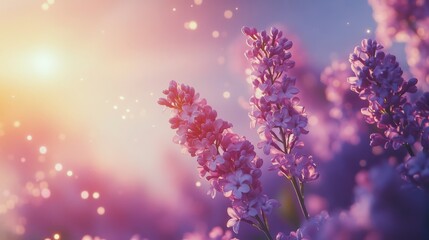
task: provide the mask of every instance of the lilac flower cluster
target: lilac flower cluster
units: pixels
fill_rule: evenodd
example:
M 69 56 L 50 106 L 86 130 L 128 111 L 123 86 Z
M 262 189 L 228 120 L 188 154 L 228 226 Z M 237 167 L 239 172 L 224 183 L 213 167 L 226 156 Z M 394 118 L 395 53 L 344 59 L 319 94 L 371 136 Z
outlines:
M 297 231 L 293 231 L 288 235 L 284 234 L 283 232 L 279 232 L 276 236 L 276 240 L 305 240 L 316 239 L 325 223 L 325 222 L 329 220 L 329 214 L 325 211 L 324 211 L 319 214 L 311 218 L 303 223 L 301 227 Z
M 305 109 L 299 103 L 300 99 L 295 96 L 299 93 L 299 89 L 295 85 L 296 79 L 287 75 L 287 71 L 293 67 L 295 63 L 291 58 L 291 54 L 288 50 L 292 47 L 292 42 L 283 36 L 282 32 L 275 28 L 271 29 L 270 33 L 263 31 L 259 32 L 254 28 L 245 27 L 241 30 L 247 37 L 247 44 L 252 48 L 246 51 L 245 55 L 250 61 L 253 71 L 253 84 L 254 93 L 250 100 L 251 107 L 250 116 L 253 127 L 259 125 L 258 132 L 262 141 L 259 145 L 267 155 L 271 154 L 272 158 L 273 169 L 277 169 L 280 175 L 284 175 L 288 178 L 293 180 L 297 179 L 302 183 L 317 179 L 318 175 L 315 164 L 312 157 L 297 153 L 296 149 L 304 145 L 300 140 L 301 134 L 309 133 L 306 129 L 308 121 Z
M 406 43 L 405 49 L 407 57 L 407 61 L 413 74 L 424 82 L 429 83 L 429 1 L 413 0 L 391 0 L 387 1 L 379 0 L 368 0 L 373 9 L 373 14 L 374 18 L 378 24 L 377 29 L 377 37 L 385 44 L 390 45 L 393 38 L 397 40 L 397 41 Z M 427 85 L 422 85 L 423 86 L 427 91 Z
M 383 47 L 375 41 L 368 39 L 362 41 L 361 46 L 357 46 L 354 51 L 350 56 L 350 60 L 352 69 L 356 76 L 348 79 L 351 86 L 351 90 L 357 93 L 362 100 L 368 101 L 368 107 L 361 109 L 366 121 L 371 124 L 376 123 L 378 128 L 384 130 L 384 135 L 377 133 L 373 133 L 370 137 L 372 146 L 383 145 L 387 148 L 391 145 L 394 149 L 398 149 L 402 146 L 409 148 L 416 142 L 421 140 L 426 141 L 422 138 L 422 133 L 427 126 L 427 114 L 425 110 L 411 104 L 407 99 L 405 93 L 415 93 L 417 90 L 416 84 L 418 79 L 413 78 L 407 81 L 403 79 L 402 74 L 403 73 L 394 55 L 386 54 L 381 50 Z
M 336 131 L 331 131 L 326 133 L 330 138 L 330 147 L 333 152 L 339 152 L 342 148 L 342 144 L 346 142 L 355 145 L 360 142 L 359 132 L 362 131 L 361 115 L 355 110 L 360 108 L 361 104 L 359 104 L 360 100 L 354 93 L 350 91 L 350 85 L 344 80 L 353 75 L 353 73 L 346 62 L 333 61 L 331 65 L 325 68 L 320 77 L 322 83 L 326 85 L 325 93 L 326 99 L 330 102 L 331 108 L 329 112 L 329 116 L 334 123 Z
M 428 224 L 426 203 L 428 196 L 422 191 L 413 187 L 404 188 L 403 183 L 396 173 L 395 169 L 386 164 L 374 168 L 369 171 L 362 171 L 356 175 L 357 185 L 355 189 L 355 201 L 348 210 L 341 211 L 340 213 L 329 216 L 326 212 L 322 212 L 302 224 L 301 228 L 296 231 L 292 231 L 289 235 L 282 233 L 277 234 L 276 240 L 307 240 L 316 239 L 321 240 L 344 239 L 372 239 L 376 240 L 387 239 L 427 239 L 429 236 L 429 230 L 424 227 Z
M 429 191 L 429 153 L 423 151 L 414 156 L 410 157 L 406 162 L 399 165 L 398 168 L 402 176 L 409 181 L 420 187 L 425 189 Z
M 397 175 L 395 169 L 385 163 L 384 165 L 375 167 L 368 172 L 361 172 L 356 175 L 358 185 L 355 189 L 355 195 L 356 199 L 348 211 L 344 211 L 337 215 L 331 217 L 322 227 L 317 239 L 377 239 L 427 239 L 429 236 L 429 230 L 425 227 L 428 223 L 426 202 L 429 197 L 422 191 L 413 187 L 405 188 L 402 181 Z
M 176 130 L 175 142 L 185 147 L 192 156 L 196 156 L 201 177 L 205 177 L 210 183 L 212 188 L 211 193 L 214 198 L 216 190 L 232 201 L 232 206 L 228 209 L 228 213 L 231 218 L 227 223 L 227 227 L 233 227 L 234 233 L 239 231 L 239 222 L 243 221 L 265 227 L 259 216 L 260 213 L 265 221 L 265 214 L 269 214 L 273 208 L 278 205 L 277 201 L 270 199 L 262 193 L 262 187 L 260 182 L 262 159 L 257 157 L 252 144 L 243 137 L 239 136 L 231 131 L 231 124 L 217 117 L 217 113 L 207 103 L 205 99 L 201 99 L 192 87 L 171 81 L 168 89 L 163 91 L 167 98 L 160 98 L 158 103 L 172 109 L 174 115 L 170 120 L 171 128 Z

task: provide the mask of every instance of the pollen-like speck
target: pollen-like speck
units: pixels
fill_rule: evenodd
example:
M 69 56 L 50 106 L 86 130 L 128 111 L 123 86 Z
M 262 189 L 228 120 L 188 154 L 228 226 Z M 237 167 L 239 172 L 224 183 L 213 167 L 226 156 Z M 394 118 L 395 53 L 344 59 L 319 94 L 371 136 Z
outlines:
M 16 128 L 20 127 L 21 125 L 20 121 L 14 121 L 13 126 Z
M 130 109 L 128 109 L 124 110 L 128 113 L 130 112 Z
M 45 146 L 41 146 L 39 149 L 39 153 L 42 154 L 46 154 L 47 152 L 47 147 Z
M 368 33 L 371 33 L 371 31 L 372 30 L 368 29 L 367 28 L 366 33 L 370 34 Z
M 233 16 L 233 12 L 230 10 L 225 10 L 224 13 L 224 17 L 227 19 L 231 19 Z
M 201 185 L 202 185 L 200 181 L 196 181 L 195 186 L 197 187 L 201 187 Z
M 212 32 L 212 37 L 214 38 L 218 38 L 220 35 L 219 31 L 216 31 L 216 30 Z
M 59 240 L 60 238 L 60 234 L 56 233 L 53 235 L 53 237 L 55 240 Z
M 47 0 L 47 3 L 51 5 L 55 3 L 55 0 Z
M 32 135 L 27 135 L 26 139 L 29 141 L 31 141 L 33 139 Z
M 125 97 L 123 96 L 119 96 L 120 101 L 121 100 L 125 100 Z
M 56 163 L 54 167 L 55 169 L 55 170 L 59 172 L 60 171 L 64 168 L 63 167 L 61 163 L 57 163 L 57 165 Z
M 97 213 L 100 215 L 104 215 L 105 213 L 105 208 L 100 206 L 100 207 L 97 208 Z
M 81 194 L 81 198 L 84 199 L 88 199 L 89 195 L 88 191 L 82 191 Z
M 21 163 L 25 163 L 26 162 L 26 158 L 23 157 L 20 159 Z
M 223 92 L 223 96 L 225 99 L 229 99 L 231 95 L 229 91 L 225 91 Z
M 194 0 L 194 3 L 197 5 L 201 5 L 203 2 L 203 0 Z
M 117 104 L 116 106 L 115 104 L 113 107 L 114 110 L 117 110 L 118 108 Z
M 100 194 L 98 192 L 94 192 L 92 195 L 93 199 L 99 199 L 100 198 Z
M 359 161 L 359 165 L 362 167 L 365 167 L 367 164 L 366 160 L 363 159 Z
M 177 9 L 176 8 L 172 8 L 172 10 L 174 13 Z
M 68 170 L 66 174 L 68 177 L 69 177 L 73 176 L 73 172 L 74 171 Z
M 126 120 L 126 116 L 124 115 L 123 115 L 120 117 L 124 120 Z

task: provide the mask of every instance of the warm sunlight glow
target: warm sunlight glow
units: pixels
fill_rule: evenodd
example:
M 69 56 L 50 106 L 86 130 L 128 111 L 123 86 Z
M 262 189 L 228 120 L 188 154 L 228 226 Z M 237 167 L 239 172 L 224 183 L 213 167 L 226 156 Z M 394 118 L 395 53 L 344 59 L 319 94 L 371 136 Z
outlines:
M 36 73 L 37 74 L 41 76 L 48 76 L 55 73 L 57 71 L 58 67 L 58 60 L 56 56 L 51 52 L 45 51 L 40 51 L 33 56 L 32 61 L 33 66 Z

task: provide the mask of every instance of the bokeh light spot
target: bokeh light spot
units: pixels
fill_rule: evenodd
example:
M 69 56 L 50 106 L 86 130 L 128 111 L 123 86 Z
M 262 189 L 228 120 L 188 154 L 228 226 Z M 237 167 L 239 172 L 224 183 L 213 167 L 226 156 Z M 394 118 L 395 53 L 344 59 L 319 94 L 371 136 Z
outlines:
M 20 121 L 14 121 L 13 125 L 15 128 L 19 128 L 21 125 Z
M 194 3 L 197 5 L 201 5 L 203 2 L 203 0 L 194 0 Z
M 187 22 L 186 21 L 184 25 L 185 29 L 194 31 L 195 30 L 198 28 L 198 23 L 196 21 L 192 20 L 192 21 Z
M 89 195 L 88 191 L 82 191 L 81 194 L 81 198 L 84 199 L 88 199 Z
M 60 171 L 64 168 L 63 167 L 61 163 L 57 163 L 57 165 L 56 163 L 54 167 L 55 169 L 55 170 L 59 172 Z
M 104 215 L 105 213 L 105 208 L 100 206 L 100 207 L 97 208 L 97 213 L 100 215 Z
M 214 38 L 218 38 L 220 35 L 219 31 L 214 30 L 212 33 L 212 37 Z
M 41 146 L 39 149 L 39 153 L 42 154 L 46 154 L 47 152 L 47 147 L 45 146 Z
M 99 199 L 100 195 L 98 192 L 94 192 L 92 195 L 93 199 Z
M 229 91 L 224 91 L 223 94 L 223 98 L 228 99 L 229 99 L 231 95 Z
M 231 19 L 233 16 L 233 12 L 230 10 L 225 10 L 224 13 L 224 17 L 227 19 Z

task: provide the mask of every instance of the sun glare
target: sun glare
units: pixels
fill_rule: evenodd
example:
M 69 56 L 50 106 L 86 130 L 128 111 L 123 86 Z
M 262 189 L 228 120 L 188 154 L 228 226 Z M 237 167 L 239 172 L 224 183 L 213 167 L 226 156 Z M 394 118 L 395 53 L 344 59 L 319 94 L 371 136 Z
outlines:
M 40 51 L 33 56 L 32 63 L 33 63 L 33 67 L 36 73 L 41 76 L 48 76 L 53 74 L 57 71 L 58 67 L 58 60 L 56 56 L 51 52 L 45 51 Z

